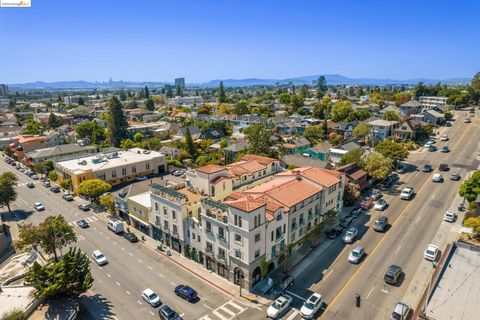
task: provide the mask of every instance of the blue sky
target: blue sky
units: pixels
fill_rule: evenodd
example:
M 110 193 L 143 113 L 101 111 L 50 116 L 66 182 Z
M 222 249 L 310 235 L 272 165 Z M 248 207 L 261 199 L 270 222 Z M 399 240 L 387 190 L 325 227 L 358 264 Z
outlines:
M 110 79 L 140 81 L 172 81 L 174 77 L 185 76 L 187 83 L 229 78 L 284 78 L 325 73 L 336 73 L 352 77 L 371 77 L 403 79 L 420 77 L 437 78 L 472 76 L 480 69 L 480 1 L 470 0 L 435 1 L 427 0 L 322 0 L 310 1 L 258 0 L 254 1 L 212 0 L 155 1 L 85 0 L 80 1 L 32 0 L 32 8 L 0 8 L 0 83 L 71 80 L 104 81 Z

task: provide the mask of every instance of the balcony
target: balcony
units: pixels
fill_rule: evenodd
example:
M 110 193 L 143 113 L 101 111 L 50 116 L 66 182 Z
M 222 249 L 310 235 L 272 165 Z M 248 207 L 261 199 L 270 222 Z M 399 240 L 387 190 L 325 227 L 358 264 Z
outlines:
M 278 241 L 282 240 L 284 235 L 285 234 L 281 232 L 277 232 L 276 235 L 275 240 Z
M 205 250 L 205 254 L 213 258 L 215 258 L 215 253 L 214 255 L 213 249 L 206 248 Z
M 225 255 L 223 255 L 217 254 L 217 261 L 221 262 L 222 263 L 226 264 L 226 259 Z
M 173 229 L 172 234 L 173 236 L 178 237 L 178 231 L 174 230 Z
M 168 226 L 163 226 L 163 229 L 165 233 L 170 234 L 170 230 Z
M 226 241 L 225 235 L 223 234 L 217 234 L 218 239 L 222 241 Z

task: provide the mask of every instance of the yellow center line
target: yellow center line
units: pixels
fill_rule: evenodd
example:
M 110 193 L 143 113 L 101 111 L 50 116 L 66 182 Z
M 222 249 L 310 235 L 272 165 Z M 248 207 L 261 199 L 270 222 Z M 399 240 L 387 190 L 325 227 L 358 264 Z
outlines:
M 389 232 L 385 233 L 373 249 L 367 256 L 363 262 L 356 271 L 352 274 L 348 280 L 342 287 L 339 292 L 329 304 L 328 304 L 321 317 L 318 318 L 322 319 L 326 316 L 329 309 L 331 309 L 338 299 L 346 289 L 356 276 L 364 267 L 367 263 L 369 259 L 373 256 L 376 251 L 391 232 L 407 211 L 407 210 L 413 202 L 412 198 L 407 205 L 392 225 Z M 462 141 L 465 135 L 470 129 L 471 125 L 465 130 L 464 130 L 461 136 L 456 143 L 452 148 L 453 149 Z M 430 180 L 433 173 L 431 173 L 416 193 L 415 197 L 419 196 L 418 195 L 424 187 Z

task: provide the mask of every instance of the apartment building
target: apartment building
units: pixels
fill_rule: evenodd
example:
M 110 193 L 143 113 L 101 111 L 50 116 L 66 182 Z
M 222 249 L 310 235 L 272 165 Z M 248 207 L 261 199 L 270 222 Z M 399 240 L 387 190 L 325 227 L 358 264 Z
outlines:
M 77 144 L 66 144 L 64 145 L 59 145 L 54 147 L 38 149 L 26 153 L 25 156 L 26 160 L 33 164 L 38 164 L 50 160 L 57 160 L 70 158 L 96 153 L 98 148 L 94 146 L 81 146 Z
M 200 206 L 192 212 L 192 216 L 187 215 L 185 241 L 190 256 L 206 268 L 249 290 L 261 277 L 261 265 L 264 260 L 268 264 L 268 271 L 274 270 L 288 255 L 289 245 L 294 251 L 299 242 L 310 232 L 325 219 L 325 215 L 331 210 L 341 210 L 343 206 L 342 198 L 346 178 L 344 173 L 325 169 L 306 167 L 276 174 L 272 180 L 241 192 L 235 192 L 229 195 L 224 203 L 206 197 L 200 198 Z
M 59 174 L 60 180 L 67 179 L 71 180 L 73 193 L 77 193 L 79 184 L 84 181 L 96 178 L 103 180 L 113 185 L 115 185 L 134 180 L 136 177 L 143 176 L 150 174 L 157 174 L 166 171 L 166 163 L 165 156 L 158 152 L 146 150 L 138 148 L 132 148 L 132 149 L 85 156 L 74 159 L 61 161 L 56 161 L 54 164 L 55 171 Z
M 187 186 L 202 194 L 218 200 L 224 199 L 235 190 L 244 186 L 250 185 L 256 181 L 264 179 L 280 171 L 281 167 L 278 159 L 271 158 L 254 155 L 245 155 L 237 162 L 229 164 L 225 166 L 215 165 L 209 165 L 186 172 Z
M 446 106 L 447 104 L 447 97 L 437 96 L 422 96 L 420 97 L 419 98 L 419 102 L 425 107 L 429 109 L 430 109 L 436 106 Z

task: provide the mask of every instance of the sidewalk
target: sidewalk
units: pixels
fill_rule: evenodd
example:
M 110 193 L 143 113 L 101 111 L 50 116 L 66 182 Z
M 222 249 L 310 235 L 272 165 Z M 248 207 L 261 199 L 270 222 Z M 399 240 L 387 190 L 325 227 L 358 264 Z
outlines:
M 466 229 L 461 226 L 466 210 L 458 211 L 458 206 L 463 203 L 463 198 L 457 193 L 449 208 L 451 210 L 457 212 L 458 216 L 455 223 L 451 224 L 442 223 L 436 233 L 432 242 L 440 248 L 443 257 L 446 246 L 457 239 L 459 233 L 466 230 Z M 422 296 L 426 289 L 428 282 L 433 270 L 431 265 L 422 263 L 417 270 L 408 288 L 403 297 L 403 301 L 415 308 L 418 304 Z M 469 172 L 464 179 L 468 179 L 473 172 Z

